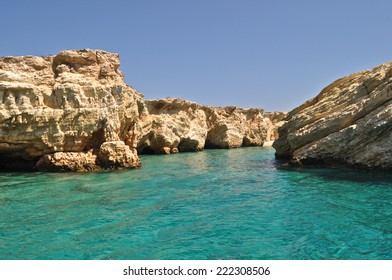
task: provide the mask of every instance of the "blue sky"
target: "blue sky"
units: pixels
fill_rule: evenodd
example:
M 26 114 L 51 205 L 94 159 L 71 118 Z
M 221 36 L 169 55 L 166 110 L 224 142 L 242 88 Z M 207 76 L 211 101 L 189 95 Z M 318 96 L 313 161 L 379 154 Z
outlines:
M 315 95 L 324 87 L 338 78 L 392 60 L 392 41 L 390 20 L 392 8 L 392 1 L 335 1 L 209 0 L 174 0 L 82 1 L 26 1 L 14 0 L 1 3 L 1 33 L 0 56 L 13 55 L 42 55 L 55 54 L 64 49 L 102 49 L 120 54 L 121 66 L 126 82 L 144 94 L 147 99 L 167 97 L 178 97 L 213 106 L 236 105 L 242 107 L 261 107 L 268 111 L 286 111 L 294 108 Z

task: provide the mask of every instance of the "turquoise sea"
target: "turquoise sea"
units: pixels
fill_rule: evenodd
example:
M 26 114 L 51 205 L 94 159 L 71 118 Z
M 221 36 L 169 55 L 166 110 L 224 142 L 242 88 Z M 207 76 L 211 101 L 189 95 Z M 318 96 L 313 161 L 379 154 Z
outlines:
M 142 156 L 143 167 L 136 170 L 80 174 L 22 173 L 0 173 L 0 259 L 284 259 L 392 259 L 392 175 L 388 173 L 379 173 L 348 169 L 305 167 L 293 169 L 281 168 L 274 158 L 274 149 L 269 147 L 223 150 L 208 150 L 197 153 L 186 153 L 167 156 Z

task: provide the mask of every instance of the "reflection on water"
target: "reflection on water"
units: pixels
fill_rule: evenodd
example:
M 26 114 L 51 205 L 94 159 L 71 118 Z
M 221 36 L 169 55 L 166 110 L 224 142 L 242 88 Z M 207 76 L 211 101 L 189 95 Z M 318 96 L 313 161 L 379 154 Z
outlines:
M 274 149 L 265 147 L 224 150 L 211 150 L 198 153 L 186 153 L 167 156 L 143 156 L 143 168 L 134 170 L 83 174 L 0 173 L 0 259 L 391 259 L 392 235 L 392 208 L 391 175 L 387 173 L 376 173 L 344 169 L 322 169 L 318 167 L 276 168 L 278 163 L 274 160 Z

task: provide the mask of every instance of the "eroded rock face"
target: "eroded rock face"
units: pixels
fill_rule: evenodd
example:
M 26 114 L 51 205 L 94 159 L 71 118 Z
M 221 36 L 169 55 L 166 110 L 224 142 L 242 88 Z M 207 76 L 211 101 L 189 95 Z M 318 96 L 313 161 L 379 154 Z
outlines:
M 174 152 L 180 151 L 199 151 L 204 148 L 207 132 L 206 115 L 201 106 L 195 103 L 179 99 L 163 99 L 159 100 L 145 100 L 145 104 L 147 112 L 141 120 L 141 130 L 137 146 L 139 151 L 143 153 L 162 154 L 167 154 L 171 152 L 175 149 Z
M 392 63 L 390 62 L 372 69 L 353 74 L 336 81 L 322 90 L 319 95 L 290 112 L 286 118 L 287 122 L 279 129 L 279 138 L 274 144 L 277 158 L 287 158 L 297 162 L 321 162 L 342 163 L 351 165 L 371 168 L 392 169 Z
M 262 109 L 243 109 L 232 106 L 221 108 L 200 105 L 196 103 L 180 99 L 167 98 L 158 100 L 146 100 L 145 104 L 147 112 L 142 119 L 140 136 L 137 147 L 140 153 L 165 154 L 188 151 L 199 151 L 205 148 L 232 148 L 244 146 L 262 146 L 267 136 L 268 131 L 273 125 L 269 119 L 264 117 Z
M 41 156 L 35 166 L 38 170 L 45 171 L 50 171 L 55 172 L 62 171 L 66 172 L 67 171 L 77 172 L 82 171 L 93 171 L 97 170 L 97 156 L 90 151 L 88 152 L 59 152 L 48 154 Z
M 208 130 L 206 142 L 206 148 L 237 148 L 243 146 L 262 146 L 266 138 L 268 127 L 270 124 L 269 120 L 263 117 L 263 110 L 254 108 L 246 109 L 238 108 L 234 106 L 230 106 L 222 108 L 216 108 L 210 107 L 206 108 L 208 115 Z
M 269 126 L 270 128 L 267 133 L 267 137 L 266 141 L 271 142 L 271 144 L 279 138 L 279 136 L 278 129 L 285 123 L 285 119 L 287 116 L 287 112 L 266 112 L 265 111 L 264 116 L 270 120 L 273 126 Z
M 139 103 L 142 103 L 142 95 L 124 83 L 122 74 L 119 70 L 119 55 L 106 52 L 86 49 L 77 51 L 64 51 L 55 56 L 41 57 L 0 57 L 0 156 L 2 160 L 0 164 L 2 168 L 19 168 L 24 166 L 29 169 L 48 170 L 98 170 L 104 168 L 136 167 L 140 164 L 134 145 L 135 129 L 139 121 Z
M 221 108 L 214 108 L 179 99 L 143 100 L 143 96 L 124 83 L 122 74 L 118 68 L 120 64 L 118 55 L 103 51 L 86 49 L 74 51 L 63 51 L 55 56 L 41 57 L 28 56 L 20 57 L 4 57 L 0 59 L 0 169 L 19 169 L 57 171 L 89 171 L 116 168 L 129 168 L 140 166 L 140 161 L 137 155 L 136 148 L 143 153 L 164 154 L 192 151 L 199 151 L 205 148 L 231 148 L 245 146 L 262 146 L 265 140 L 270 140 L 274 126 L 273 121 L 263 115 L 263 109 L 243 109 L 232 106 Z

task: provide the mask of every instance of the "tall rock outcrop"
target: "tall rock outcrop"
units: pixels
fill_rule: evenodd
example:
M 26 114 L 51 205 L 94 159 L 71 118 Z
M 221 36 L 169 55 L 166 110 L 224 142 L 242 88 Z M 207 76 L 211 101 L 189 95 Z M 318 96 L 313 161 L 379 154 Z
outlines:
M 142 153 L 151 153 L 158 154 L 182 151 L 199 151 L 205 148 L 232 148 L 244 146 L 262 146 L 268 134 L 268 130 L 272 130 L 273 124 L 269 119 L 264 117 L 262 109 L 243 109 L 232 106 L 221 108 L 200 105 L 196 103 L 180 99 L 168 98 L 167 99 L 151 100 L 146 100 L 145 104 L 147 112 L 142 119 L 141 124 L 141 131 L 138 140 L 138 150 Z
M 340 163 L 370 168 L 392 169 L 392 61 L 372 69 L 349 75 L 334 82 L 322 90 L 319 95 L 290 112 L 286 118 L 287 122 L 279 129 L 279 138 L 274 144 L 277 158 L 286 158 L 299 163 L 315 162 Z
M 104 168 L 129 168 L 139 166 L 140 162 L 135 147 L 135 129 L 139 121 L 139 109 L 143 96 L 124 83 L 122 74 L 118 68 L 120 64 L 118 55 L 106 52 L 86 49 L 77 51 L 63 51 L 55 56 L 41 57 L 28 56 L 22 57 L 4 57 L 0 59 L 0 168 L 21 168 L 59 171 L 98 170 Z

